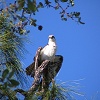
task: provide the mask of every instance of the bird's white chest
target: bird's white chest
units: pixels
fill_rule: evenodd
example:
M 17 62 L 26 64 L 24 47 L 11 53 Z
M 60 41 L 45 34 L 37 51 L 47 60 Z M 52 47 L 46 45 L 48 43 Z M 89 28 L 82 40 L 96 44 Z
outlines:
M 50 60 L 51 61 L 55 56 L 57 47 L 55 46 L 50 45 L 52 46 L 50 46 L 48 45 L 42 49 L 41 54 L 41 60 Z

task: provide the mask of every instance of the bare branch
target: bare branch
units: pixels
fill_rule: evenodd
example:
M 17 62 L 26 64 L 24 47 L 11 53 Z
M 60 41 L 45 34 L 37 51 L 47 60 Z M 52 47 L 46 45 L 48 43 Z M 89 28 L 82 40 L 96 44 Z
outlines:
M 29 92 L 33 92 L 33 91 L 37 90 L 40 83 L 41 75 L 42 74 L 44 69 L 45 69 L 49 62 L 49 60 L 46 60 L 42 62 L 42 63 L 35 71 L 34 81 L 32 86 L 29 91 Z

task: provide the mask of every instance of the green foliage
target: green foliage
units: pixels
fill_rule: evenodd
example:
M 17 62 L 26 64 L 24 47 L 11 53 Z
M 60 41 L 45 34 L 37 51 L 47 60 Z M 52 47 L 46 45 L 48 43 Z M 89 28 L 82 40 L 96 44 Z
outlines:
M 7 69 L 3 71 L 2 76 L 3 80 L 6 78 L 9 72 L 9 70 Z
M 64 88 L 61 86 L 55 83 L 53 83 L 50 88 L 50 91 L 47 92 L 45 97 L 43 98 L 47 97 L 49 98 L 44 100 L 58 100 L 56 99 L 61 100 L 67 100 L 67 96 L 64 94 L 70 93 L 66 91 L 66 88 Z
M 25 51 L 24 46 L 24 41 L 26 41 L 25 39 L 25 35 L 27 32 L 25 29 L 25 20 L 20 17 L 19 16 L 16 11 L 16 7 L 15 4 L 10 4 L 9 6 L 0 10 L 0 72 L 1 70 L 0 77 L 1 77 L 0 80 L 0 94 L 2 94 L 2 95 L 7 97 L 11 100 L 16 100 L 14 99 L 18 97 L 14 96 L 16 95 L 16 91 L 15 93 L 14 88 L 19 85 L 19 82 L 14 79 L 11 78 L 15 76 L 14 75 L 18 76 L 17 72 L 22 71 L 21 63 L 20 61 L 22 57 L 23 59 L 23 55 Z M 5 69 L 7 70 L 4 70 Z
M 12 88 L 14 88 L 19 85 L 19 82 L 14 79 L 12 79 L 13 75 L 14 75 L 13 71 L 13 69 L 10 73 L 8 69 L 5 69 L 2 74 L 2 77 L 0 79 L 0 94 L 1 94 L 7 98 L 9 98 L 9 100 L 17 100 L 16 94 L 17 92 Z M 12 75 L 12 73 L 13 73 L 13 74 Z
M 14 70 L 10 71 L 7 69 L 5 69 L 2 74 L 2 77 L 0 79 L 0 94 L 2 94 L 2 95 L 7 97 L 11 100 L 17 100 L 18 97 L 16 97 L 16 93 L 18 92 L 25 96 L 25 100 L 37 100 L 38 98 L 42 98 L 38 100 L 73 100 L 71 96 L 70 92 L 73 92 L 77 94 L 79 93 L 72 88 L 70 87 L 66 87 L 59 85 L 61 84 L 52 83 L 47 91 L 43 92 L 34 91 L 32 94 L 28 94 L 28 92 L 23 90 L 17 89 L 15 89 L 17 85 L 18 87 L 19 83 L 19 82 L 14 79 L 13 80 Z M 75 88 L 74 85 L 73 87 Z M 72 99 L 69 99 L 70 98 Z
M 19 6 L 18 9 L 20 10 L 24 7 L 25 3 L 25 0 L 17 0 Z
M 74 7 L 74 0 L 53 0 L 55 1 L 48 0 L 44 0 L 44 2 L 39 2 L 36 0 L 25 0 L 27 1 L 23 0 L 17 0 L 16 7 L 16 9 L 20 10 L 21 12 L 22 10 L 22 15 L 18 17 L 20 17 L 22 19 L 26 19 L 28 23 L 29 21 L 30 25 L 32 25 L 36 27 L 36 26 L 40 26 L 44 27 L 41 25 L 37 25 L 36 20 L 37 22 L 37 19 L 33 19 L 36 13 L 37 12 L 38 12 L 40 8 L 46 8 L 44 7 L 52 8 L 56 10 L 59 10 L 61 18 L 63 21 L 68 21 L 66 20 L 70 18 L 76 22 L 80 23 L 81 24 L 86 24 L 81 21 L 80 12 L 75 12 L 71 11 L 73 12 L 68 12 L 68 8 L 69 9 L 72 7 Z M 61 3 L 62 3 L 62 2 L 66 4 L 66 7 L 63 7 Z M 29 19 L 27 16 L 27 20 L 25 16 L 27 14 L 31 15 L 29 17 Z M 39 27 L 38 29 L 40 30 Z
M 83 96 L 83 98 L 85 98 L 83 94 L 77 91 L 77 89 L 79 89 L 77 85 L 76 86 L 77 82 L 73 81 L 73 82 L 69 84 L 70 83 L 65 82 L 67 83 L 62 83 L 56 84 L 56 82 L 52 82 L 52 83 L 49 88 L 48 90 L 44 91 L 39 91 L 41 92 L 35 91 L 35 94 L 34 92 L 32 97 L 32 95 L 28 95 L 28 97 L 26 97 L 26 100 L 76 100 L 73 95 L 77 94 L 78 95 Z M 71 84 L 74 83 L 73 85 Z M 28 98 L 29 97 L 31 98 Z
M 13 79 L 11 79 L 9 80 L 13 87 L 14 86 L 18 86 L 19 84 L 19 82 Z
M 38 21 L 34 19 L 30 19 L 30 25 L 32 25 L 36 27 L 37 26 L 36 21 Z
M 20 35 L 23 35 L 28 32 L 23 28 L 25 27 L 25 23 L 23 24 L 21 20 L 23 20 L 16 14 L 15 7 L 15 6 L 10 4 L 9 7 L 6 8 L 0 11 L 0 55 L 1 55 L 0 57 L 1 61 L 0 59 L 0 63 L 3 67 L 4 65 L 9 69 L 16 69 L 14 70 L 18 71 L 22 68 L 21 67 L 20 59 L 19 59 L 23 54 L 24 53 L 23 50 L 24 47 L 23 46 L 24 44 L 23 43 L 24 39 L 23 36 Z
M 35 0 L 30 1 L 32 0 L 27 0 L 27 6 L 30 11 L 35 12 L 37 10 L 36 5 L 36 4 Z

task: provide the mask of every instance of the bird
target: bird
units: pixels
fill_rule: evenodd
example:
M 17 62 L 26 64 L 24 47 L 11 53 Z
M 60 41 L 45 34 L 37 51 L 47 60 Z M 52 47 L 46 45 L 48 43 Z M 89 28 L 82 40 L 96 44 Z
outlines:
M 63 60 L 63 56 L 59 55 L 56 55 L 57 49 L 56 39 L 54 35 L 49 35 L 48 37 L 48 41 L 47 45 L 42 48 L 40 52 L 39 59 L 39 65 L 41 65 L 41 63 L 45 60 L 49 60 L 51 62 L 51 66 L 50 64 L 51 68 L 53 68 L 53 71 L 55 69 L 54 73 L 56 73 L 56 74 L 52 76 L 55 76 L 57 74 L 62 64 Z M 26 74 L 28 75 L 32 75 L 30 76 L 34 77 L 35 69 L 35 60 L 33 63 L 29 65 L 26 69 Z

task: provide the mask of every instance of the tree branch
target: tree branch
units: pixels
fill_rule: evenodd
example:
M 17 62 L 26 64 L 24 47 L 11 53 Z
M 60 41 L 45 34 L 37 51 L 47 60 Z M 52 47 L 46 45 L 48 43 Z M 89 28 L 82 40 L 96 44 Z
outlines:
M 41 75 L 42 74 L 44 69 L 45 69 L 49 62 L 49 60 L 46 60 L 42 62 L 42 63 L 35 71 L 34 81 L 32 86 L 29 91 L 29 92 L 33 92 L 33 91 L 37 90 L 40 83 Z

